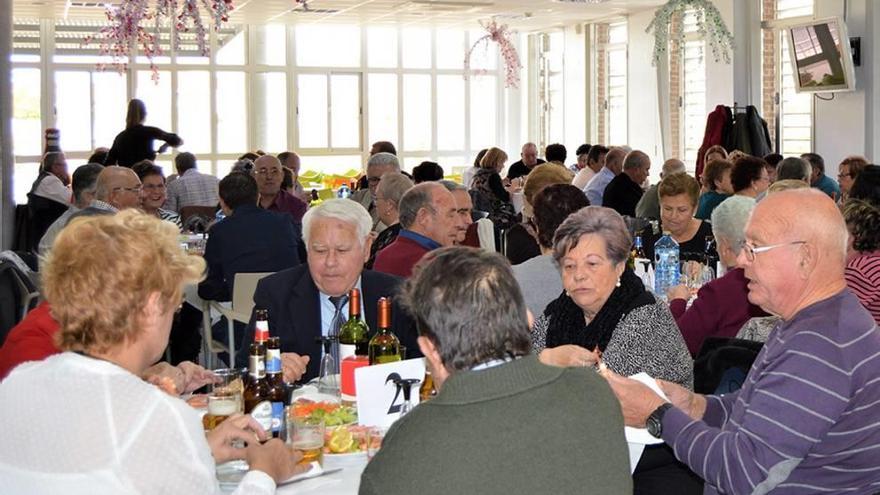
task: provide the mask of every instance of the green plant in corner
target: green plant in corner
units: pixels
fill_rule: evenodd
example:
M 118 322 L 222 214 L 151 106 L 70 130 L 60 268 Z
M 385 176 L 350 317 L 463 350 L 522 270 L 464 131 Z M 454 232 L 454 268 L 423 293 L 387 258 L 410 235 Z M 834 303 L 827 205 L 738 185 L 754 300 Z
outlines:
M 733 46 L 733 36 L 728 29 L 718 10 L 710 0 L 670 0 L 658 10 L 653 20 L 646 29 L 647 33 L 654 32 L 654 48 L 652 62 L 655 65 L 665 57 L 668 49 L 683 51 L 685 44 L 685 35 L 683 22 L 672 22 L 675 17 L 682 19 L 686 13 L 692 13 L 696 20 L 697 30 L 710 46 L 716 62 L 723 59 L 725 63 L 730 63 L 730 53 Z

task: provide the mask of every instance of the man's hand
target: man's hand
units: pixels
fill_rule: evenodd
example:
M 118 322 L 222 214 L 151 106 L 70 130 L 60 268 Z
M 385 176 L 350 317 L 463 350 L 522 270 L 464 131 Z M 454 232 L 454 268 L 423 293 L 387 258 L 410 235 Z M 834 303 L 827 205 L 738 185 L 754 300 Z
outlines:
M 692 418 L 700 421 L 705 413 L 706 405 L 706 400 L 704 396 L 693 392 L 677 384 L 663 380 L 657 379 L 658 384 L 672 404 L 686 413 Z
M 539 355 L 539 359 L 543 364 L 560 367 L 583 367 L 594 366 L 599 360 L 600 356 L 597 351 L 591 351 L 579 346 L 573 345 L 564 345 L 553 348 L 545 348 Z
M 235 441 L 240 441 L 247 445 L 259 445 L 259 442 L 268 438 L 266 433 L 258 422 L 249 415 L 235 414 L 225 420 L 213 430 L 207 433 L 206 437 L 216 464 L 220 464 L 235 459 L 245 459 L 248 451 L 245 447 L 237 446 Z
M 248 446 L 246 458 L 251 470 L 263 471 L 279 483 L 288 479 L 293 476 L 304 472 L 310 469 L 310 465 L 300 465 L 296 464 L 302 459 L 302 453 L 294 450 L 278 439 L 273 439 L 263 444 L 255 444 Z
M 297 381 L 305 374 L 307 366 L 310 360 L 310 356 L 306 355 L 299 355 L 295 353 L 282 353 L 281 356 L 282 368 L 284 381 L 290 383 Z
M 666 401 L 641 382 L 618 375 L 606 368 L 601 373 L 606 379 L 620 402 L 625 424 L 633 427 L 644 428 L 649 415 Z

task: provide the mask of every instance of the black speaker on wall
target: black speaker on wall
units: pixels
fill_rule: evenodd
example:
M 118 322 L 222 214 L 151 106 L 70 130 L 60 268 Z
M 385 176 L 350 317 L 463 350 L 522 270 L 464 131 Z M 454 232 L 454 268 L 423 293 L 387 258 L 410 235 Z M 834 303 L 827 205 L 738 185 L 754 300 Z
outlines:
M 853 62 L 853 67 L 860 67 L 861 53 L 860 47 L 861 37 L 851 37 L 849 38 Z

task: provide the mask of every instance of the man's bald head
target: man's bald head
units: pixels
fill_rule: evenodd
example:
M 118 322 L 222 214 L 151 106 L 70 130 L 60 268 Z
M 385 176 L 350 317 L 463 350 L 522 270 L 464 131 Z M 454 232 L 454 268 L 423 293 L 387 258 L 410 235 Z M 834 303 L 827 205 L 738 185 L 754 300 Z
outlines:
M 95 195 L 96 199 L 110 204 L 119 209 L 139 206 L 140 198 L 140 187 L 141 183 L 135 172 L 129 168 L 117 166 L 110 166 L 104 168 L 100 173 L 97 178 Z
M 621 173 L 623 169 L 623 163 L 628 152 L 625 148 L 619 147 L 612 147 L 606 155 L 605 160 L 605 166 L 616 175 Z
M 841 214 L 831 199 L 819 190 L 798 189 L 774 193 L 759 202 L 745 228 L 745 238 L 748 244 L 740 253 L 737 259 L 748 280 L 748 301 L 788 321 L 804 308 L 835 295 L 846 287 L 844 276 L 847 230 Z
M 665 161 L 662 166 L 660 174 L 661 178 L 679 173 L 686 173 L 686 167 L 684 163 L 679 159 L 675 158 L 670 158 Z
M 846 252 L 846 244 L 848 232 L 840 210 L 828 196 L 817 189 L 804 188 L 779 192 L 768 196 L 757 205 L 753 214 L 753 220 L 765 217 L 768 223 L 779 236 L 780 242 L 790 240 L 803 240 L 816 246 L 830 262 L 840 261 L 841 274 Z

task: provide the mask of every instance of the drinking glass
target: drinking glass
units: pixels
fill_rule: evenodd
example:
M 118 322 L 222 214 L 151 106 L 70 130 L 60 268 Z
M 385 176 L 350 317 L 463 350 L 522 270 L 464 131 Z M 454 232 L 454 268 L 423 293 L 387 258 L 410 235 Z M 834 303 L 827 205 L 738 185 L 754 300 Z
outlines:
M 306 465 L 316 462 L 323 465 L 323 454 L 325 438 L 325 425 L 323 419 L 316 420 L 312 420 L 302 417 L 291 416 L 287 415 L 287 427 L 288 441 L 294 449 L 303 452 L 303 457 L 299 463 Z
M 209 404 L 210 406 L 211 396 L 215 395 L 218 399 L 222 400 L 231 396 L 235 401 L 235 409 L 234 413 L 242 413 L 244 408 L 243 400 L 244 382 L 245 373 L 241 369 L 235 368 L 226 368 L 212 371 L 216 378 L 214 384 L 209 386 Z

